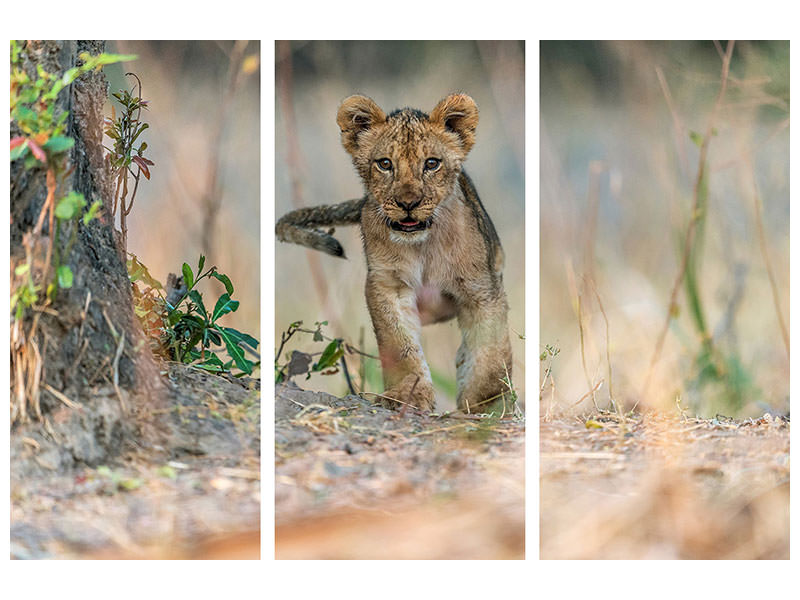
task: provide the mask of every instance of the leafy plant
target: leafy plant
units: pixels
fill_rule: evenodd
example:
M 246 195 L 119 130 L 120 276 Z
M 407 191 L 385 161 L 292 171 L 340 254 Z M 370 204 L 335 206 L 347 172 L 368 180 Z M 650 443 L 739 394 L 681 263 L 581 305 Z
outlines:
M 11 138 L 11 160 L 25 159 L 25 168 L 31 168 L 40 163 L 54 167 L 61 166 L 59 160 L 75 143 L 73 139 L 64 135 L 69 111 L 57 111 L 56 99 L 61 91 L 83 74 L 120 61 L 134 60 L 137 56 L 131 55 L 101 54 L 94 57 L 85 52 L 80 55 L 81 65 L 68 69 L 59 77 L 45 71 L 41 65 L 37 65 L 35 78 L 30 77 L 22 65 L 23 50 L 16 40 L 11 40 L 11 89 L 10 106 L 11 118 L 23 134 Z
M 331 339 L 324 349 L 317 353 L 307 353 L 295 350 L 287 358 L 287 362 L 282 365 L 279 364 L 280 356 L 286 343 L 298 332 L 311 334 L 314 342 L 323 342 L 326 338 L 322 332 L 322 327 L 328 325 L 327 321 L 315 323 L 316 328 L 312 330 L 302 328 L 303 321 L 297 321 L 290 324 L 287 330 L 282 333 L 281 344 L 276 354 L 275 361 L 275 382 L 279 383 L 295 375 L 306 374 L 306 379 L 310 378 L 313 372 L 320 372 L 327 375 L 338 373 L 337 363 L 344 353 L 343 340 L 339 339 Z M 313 356 L 320 356 L 319 360 L 314 361 Z
M 159 343 L 172 360 L 196 366 L 211 372 L 230 372 L 234 368 L 249 376 L 260 362 L 250 360 L 245 353 L 246 349 L 255 356 L 259 342 L 252 336 L 221 324 L 221 318 L 236 311 L 240 303 L 232 298 L 234 287 L 229 277 L 221 273 L 213 266 L 204 272 L 205 256 L 201 255 L 195 272 L 186 262 L 182 267 L 182 274 L 185 290 L 173 304 L 161 284 L 151 276 L 147 269 L 133 254 L 128 262 L 129 277 L 134 286 L 135 311 L 142 323 L 146 333 L 152 337 L 158 335 Z M 224 285 L 225 291 L 217 299 L 212 310 L 207 309 L 202 295 L 197 288 L 198 282 L 208 278 L 214 278 Z M 223 348 L 229 360 L 223 360 L 219 355 Z M 143 290 L 136 284 L 143 283 Z
M 58 289 L 71 287 L 74 279 L 72 271 L 66 262 L 76 238 L 79 223 L 86 225 L 96 216 L 102 205 L 98 200 L 84 213 L 87 202 L 81 193 L 70 192 L 56 202 L 56 195 L 68 170 L 68 155 L 76 140 L 65 135 L 68 111 L 59 110 L 56 101 L 60 92 L 83 74 L 123 60 L 134 60 L 135 56 L 128 55 L 102 54 L 95 56 L 83 52 L 79 57 L 82 64 L 68 69 L 60 76 L 49 73 L 39 64 L 34 78 L 24 68 L 25 47 L 12 39 L 11 44 L 11 72 L 10 115 L 12 123 L 12 136 L 10 142 L 10 161 L 23 160 L 25 170 L 43 166 L 47 171 L 46 175 L 47 195 L 33 230 L 23 237 L 27 261 L 15 268 L 15 275 L 19 280 L 12 292 L 11 303 L 17 320 L 22 319 L 26 309 L 40 302 L 40 293 L 44 288 L 46 301 L 53 301 Z M 43 239 L 43 267 L 36 269 L 35 261 L 42 261 L 35 250 L 40 248 L 38 242 Z M 63 247 L 59 240 L 64 230 L 69 230 L 69 237 Z M 41 233 L 46 219 L 50 236 L 42 238 Z M 50 266 L 54 268 L 54 279 L 50 279 Z
M 132 209 L 141 176 L 150 179 L 150 167 L 154 166 L 154 162 L 143 156 L 148 144 L 143 141 L 136 144 L 142 134 L 150 125 L 141 121 L 141 111 L 148 108 L 148 102 L 141 98 L 141 80 L 133 73 L 125 74 L 136 78 L 136 94 L 131 90 L 120 90 L 111 95 L 121 104 L 121 110 L 118 117 L 115 108 L 112 104 L 112 116 L 104 120 L 105 128 L 104 133 L 113 141 L 112 148 L 105 146 L 107 152 L 106 161 L 110 168 L 115 190 L 111 218 L 115 218 L 119 209 L 123 249 L 127 250 L 127 217 Z M 128 198 L 130 177 L 133 177 L 133 188 Z M 136 172 L 132 168 L 135 164 Z
M 128 252 L 127 268 L 132 288 L 134 303 L 134 311 L 141 323 L 145 334 L 153 344 L 154 350 L 158 352 L 162 332 L 165 302 L 164 287 L 159 281 L 152 277 L 145 265 L 139 261 L 136 255 Z
M 319 373 L 323 375 L 332 375 L 338 373 L 341 369 L 350 393 L 357 394 L 356 390 L 345 360 L 344 355 L 359 355 L 362 361 L 360 384 L 363 392 L 366 379 L 366 371 L 364 359 L 370 359 L 377 360 L 377 357 L 368 354 L 339 338 L 330 338 L 322 333 L 322 328 L 328 325 L 327 321 L 315 322 L 315 329 L 302 328 L 303 321 L 297 321 L 290 324 L 287 330 L 282 332 L 280 345 L 276 353 L 274 363 L 275 382 L 279 383 L 287 380 L 296 375 L 306 375 L 306 379 L 310 378 L 313 373 Z M 311 335 L 314 342 L 327 342 L 324 348 L 318 352 L 310 353 L 294 350 L 284 357 L 285 362 L 281 362 L 281 358 L 285 345 L 297 333 L 301 333 Z
M 38 299 L 38 293 L 41 287 L 34 283 L 30 270 L 30 263 L 26 262 L 15 267 L 15 276 L 22 280 L 14 289 L 11 296 L 11 309 L 15 314 L 15 319 L 18 321 L 23 318 L 25 309 L 34 305 Z

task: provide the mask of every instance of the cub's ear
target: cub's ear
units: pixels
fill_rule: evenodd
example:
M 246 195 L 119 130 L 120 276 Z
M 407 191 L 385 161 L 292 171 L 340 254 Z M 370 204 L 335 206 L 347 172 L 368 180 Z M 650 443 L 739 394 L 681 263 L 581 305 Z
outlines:
M 354 95 L 345 99 L 340 106 L 337 115 L 337 123 L 341 131 L 341 138 L 343 146 L 350 154 L 354 154 L 358 147 L 358 136 L 375 125 L 386 121 L 386 115 L 371 98 L 360 95 Z
M 475 142 L 475 131 L 478 121 L 478 107 L 472 98 L 465 94 L 452 94 L 438 103 L 430 115 L 430 121 L 441 124 L 446 130 L 454 132 L 459 136 L 465 155 L 469 152 Z

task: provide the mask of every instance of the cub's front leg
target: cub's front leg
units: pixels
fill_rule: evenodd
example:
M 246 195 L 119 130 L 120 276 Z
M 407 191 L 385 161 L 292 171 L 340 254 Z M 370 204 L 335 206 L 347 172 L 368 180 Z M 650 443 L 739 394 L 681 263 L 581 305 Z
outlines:
M 367 303 L 378 343 L 385 389 L 384 396 L 397 401 L 400 405 L 407 404 L 423 410 L 434 410 L 434 392 L 429 369 L 425 361 L 420 342 L 421 325 L 414 291 L 406 285 L 380 273 L 370 272 L 367 277 L 366 290 Z
M 458 321 L 462 334 L 462 343 L 457 352 L 456 361 L 458 390 L 457 405 L 459 409 L 469 413 L 482 412 L 498 399 L 509 393 L 509 388 L 502 381 L 506 376 L 510 377 L 512 356 L 507 321 L 508 308 L 504 292 L 500 289 L 492 297 L 479 302 L 468 303 L 461 307 L 458 316 Z

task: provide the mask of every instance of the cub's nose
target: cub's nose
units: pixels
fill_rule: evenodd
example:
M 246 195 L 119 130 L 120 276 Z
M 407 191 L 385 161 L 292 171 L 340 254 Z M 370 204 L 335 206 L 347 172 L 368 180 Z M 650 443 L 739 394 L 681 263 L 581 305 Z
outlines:
M 407 202 L 396 200 L 396 204 L 401 208 L 405 210 L 409 213 L 421 203 L 421 200 L 411 201 L 412 202 Z

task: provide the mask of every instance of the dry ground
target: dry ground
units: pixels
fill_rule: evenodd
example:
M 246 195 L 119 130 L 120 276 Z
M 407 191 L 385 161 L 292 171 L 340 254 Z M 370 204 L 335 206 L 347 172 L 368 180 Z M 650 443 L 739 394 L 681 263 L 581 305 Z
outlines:
M 173 363 L 164 367 L 162 393 L 155 397 L 127 398 L 131 410 L 126 420 L 136 432 L 118 437 L 122 446 L 116 456 L 97 464 L 82 464 L 78 457 L 87 457 L 80 421 L 109 419 L 102 397 L 108 390 L 96 390 L 98 396 L 78 409 L 63 407 L 49 415 L 47 428 L 35 424 L 12 431 L 11 498 L 11 557 L 22 559 L 55 558 L 259 558 L 260 541 L 260 400 L 257 380 L 226 379 Z M 108 406 L 118 401 L 111 391 Z
M 354 396 L 339 398 L 320 392 L 308 392 L 293 385 L 276 386 L 276 558 L 358 558 L 475 559 L 524 557 L 524 421 L 514 418 L 484 418 L 474 415 L 426 416 L 410 409 L 396 412 Z
M 541 422 L 540 497 L 540 550 L 542 558 L 616 559 L 635 558 L 734 559 L 789 559 L 789 419 L 769 417 L 737 421 L 719 416 L 713 420 L 646 415 L 625 419 L 607 415 L 590 419 L 562 418 Z

